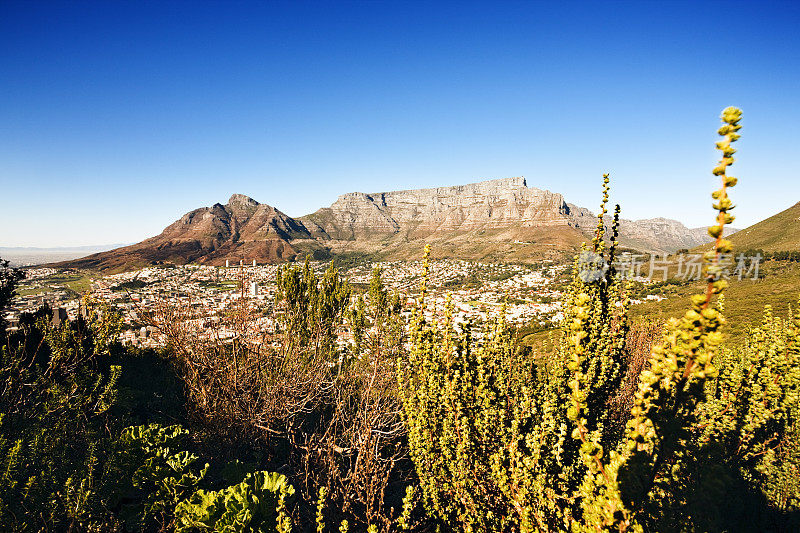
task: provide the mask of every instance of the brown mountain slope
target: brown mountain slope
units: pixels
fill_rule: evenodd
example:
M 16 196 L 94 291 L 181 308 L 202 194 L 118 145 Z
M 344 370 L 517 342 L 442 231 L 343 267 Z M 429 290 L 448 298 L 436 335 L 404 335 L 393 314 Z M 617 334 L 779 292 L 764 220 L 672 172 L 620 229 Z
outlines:
M 489 262 L 535 262 L 545 259 L 563 259 L 573 254 L 579 248 L 580 243 L 588 240 L 587 235 L 579 229 L 569 226 L 534 228 L 485 229 L 459 232 L 441 232 L 418 238 L 409 238 L 407 234 L 403 233 L 380 239 L 331 240 L 321 241 L 333 256 L 352 254 L 368 255 L 377 260 L 417 260 L 421 258 L 425 244 L 432 244 L 432 258 L 454 258 L 466 260 Z
M 195 262 L 203 264 L 222 265 L 228 259 L 257 260 L 261 262 L 281 262 L 296 255 L 298 251 L 289 241 L 301 242 L 310 238 L 308 231 L 295 220 L 269 205 L 261 204 L 244 195 L 234 194 L 225 205 L 218 204 L 189 212 L 165 229 L 161 234 L 136 244 L 58 264 L 60 266 L 106 270 L 119 270 L 140 267 L 161 262 L 180 264 Z

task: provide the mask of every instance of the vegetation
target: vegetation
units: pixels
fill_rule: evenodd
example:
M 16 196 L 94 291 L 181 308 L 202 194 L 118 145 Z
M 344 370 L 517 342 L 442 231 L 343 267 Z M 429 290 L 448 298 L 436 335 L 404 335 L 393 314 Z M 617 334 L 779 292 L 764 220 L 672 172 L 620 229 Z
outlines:
M 17 287 L 19 282 L 24 279 L 24 275 L 22 271 L 18 269 L 10 267 L 9 261 L 0 259 L 0 312 L 5 309 L 17 293 Z M 4 316 L 0 313 L 0 334 L 4 331 L 5 327 Z
M 137 290 L 147 286 L 147 284 L 145 281 L 138 279 L 134 279 L 132 280 L 123 282 L 111 288 L 112 291 L 124 291 Z
M 27 281 L 18 290 L 19 294 L 25 296 L 35 295 L 54 291 L 63 290 L 70 296 L 74 298 L 78 298 L 91 288 L 91 279 L 86 273 L 69 270 L 67 271 L 62 271 L 47 277 L 39 279 Z
M 800 248 L 800 202 L 791 207 L 750 227 L 734 233 L 730 238 L 737 250 L 760 249 L 770 252 L 797 252 Z
M 210 491 L 198 490 L 188 499 L 181 502 L 176 509 L 177 522 L 175 530 L 179 532 L 188 532 L 197 530 L 251 532 L 278 531 L 278 527 L 286 518 L 284 511 L 287 500 L 295 493 L 293 487 L 287 483 L 285 476 L 276 473 L 257 472 L 247 474 L 242 482 L 219 491 Z
M 423 280 L 409 319 L 405 317 L 399 296 L 388 293 L 377 269 L 361 294 L 340 277 L 333 265 L 320 276 L 307 263 L 281 267 L 274 313 L 266 318 L 243 299 L 218 325 L 231 335 L 204 338 L 194 333 L 195 307 L 162 307 L 141 319 L 166 335 L 170 346 L 161 354 L 124 349 L 117 344 L 118 315 L 87 300 L 88 317 L 53 327 L 46 310 L 22 318 L 18 329 L 0 338 L 0 529 L 7 531 L 371 531 L 533 532 L 538 531 L 783 531 L 800 529 L 800 307 L 778 311 L 767 306 L 760 323 L 743 332 L 741 343 L 726 343 L 725 329 L 737 288 L 728 288 L 719 260 L 733 248 L 722 232 L 733 220 L 729 191 L 737 180 L 727 174 L 739 134 L 741 111 L 728 107 L 722 115 L 718 190 L 714 194 L 713 249 L 704 256 L 704 282 L 680 317 L 665 321 L 633 321 L 628 302 L 635 289 L 612 266 L 618 253 L 619 205 L 607 225 L 609 178 L 604 175 L 603 200 L 594 237 L 576 257 L 563 308 L 565 316 L 559 335 L 551 335 L 552 349 L 530 349 L 518 339 L 542 334 L 537 327 L 514 329 L 501 317 L 486 324 L 455 323 L 449 298 L 442 313 L 428 297 L 429 246 L 425 251 Z M 6 264 L 0 270 L 0 309 L 13 296 L 21 275 Z M 790 254 L 772 258 L 773 268 L 798 269 Z M 681 295 L 696 284 L 663 285 Z
M 346 519 L 354 530 L 377 526 L 386 531 L 395 513 L 383 504 L 394 497 L 410 469 L 405 456 L 393 368 L 405 335 L 399 313 L 399 299 L 386 291 L 376 270 L 367 294 L 353 297 L 350 285 L 341 279 L 333 265 L 319 278 L 307 263 L 288 264 L 277 275 L 278 290 L 274 316 L 279 330 L 272 334 L 257 326 L 259 317 L 243 303 L 237 311 L 227 316 L 221 326 L 236 333 L 230 342 L 196 338 L 190 325 L 195 318 L 191 309 L 164 307 L 147 319 L 170 338 L 172 362 L 186 386 L 190 413 L 201 423 L 218 457 L 224 460 L 247 459 L 267 470 L 286 472 L 299 498 L 291 519 L 297 527 L 306 527 L 315 522 L 313 507 L 320 487 L 326 488 L 327 511 L 332 523 Z M 351 333 L 352 342 L 344 347 L 337 342 L 337 333 L 345 328 Z
M 31 317 L 16 334 L 8 335 L 0 350 L 0 382 L 4 383 L 0 397 L 0 448 L 0 522 L 4 529 L 35 530 L 48 527 L 64 530 L 80 526 L 94 503 L 92 499 L 107 438 L 103 422 L 114 401 L 121 368 L 100 362 L 108 355 L 108 344 L 116 332 L 113 318 L 108 314 L 87 324 L 82 321 L 62 327 L 51 327 L 44 317 Z
M 742 345 L 748 338 L 750 329 L 759 325 L 761 316 L 766 305 L 771 306 L 774 313 L 784 316 L 789 313 L 800 291 L 800 264 L 788 261 L 772 259 L 762 263 L 760 269 L 763 276 L 760 280 L 745 279 L 731 283 L 725 292 L 727 322 L 724 332 L 729 344 Z M 631 307 L 631 315 L 634 320 L 645 318 L 658 319 L 664 321 L 678 313 L 685 307 L 686 299 L 703 287 L 703 281 L 683 282 L 665 285 L 670 290 L 662 293 L 667 300 L 647 302 Z

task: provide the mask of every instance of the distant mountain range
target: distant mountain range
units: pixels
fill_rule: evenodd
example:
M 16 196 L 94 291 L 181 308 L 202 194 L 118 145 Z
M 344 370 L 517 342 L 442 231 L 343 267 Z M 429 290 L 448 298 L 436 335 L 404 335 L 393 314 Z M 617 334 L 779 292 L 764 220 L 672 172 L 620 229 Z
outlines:
M 221 265 L 228 259 L 273 263 L 291 260 L 310 254 L 319 259 L 344 254 L 366 254 L 383 259 L 408 259 L 420 257 L 424 243 L 431 243 L 435 256 L 482 260 L 531 261 L 572 253 L 582 242 L 589 240 L 598 218 L 590 210 L 567 203 L 561 194 L 528 186 L 523 177 L 485 181 L 459 186 L 375 193 L 346 193 L 330 206 L 303 217 L 293 218 L 277 209 L 240 194 L 234 194 L 226 204 L 216 204 L 191 211 L 169 226 L 159 235 L 136 244 L 62 263 L 66 266 L 107 270 L 122 270 L 161 262 Z M 676 220 L 656 218 L 636 221 L 621 220 L 620 241 L 623 246 L 642 251 L 671 252 L 683 248 L 692 248 L 710 241 L 705 228 L 688 228 Z

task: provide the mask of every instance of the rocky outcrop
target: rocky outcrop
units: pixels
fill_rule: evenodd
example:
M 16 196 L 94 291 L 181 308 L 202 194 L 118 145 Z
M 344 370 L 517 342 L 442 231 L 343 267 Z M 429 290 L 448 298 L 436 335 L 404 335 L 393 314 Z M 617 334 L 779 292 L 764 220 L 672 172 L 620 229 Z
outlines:
M 523 177 L 484 181 L 460 186 L 375 193 L 350 193 L 342 195 L 332 205 L 300 219 L 315 237 L 340 240 L 352 240 L 360 238 L 383 237 L 402 232 L 417 238 L 440 232 L 465 232 L 483 229 L 499 229 L 515 227 L 539 227 L 569 225 L 567 205 L 560 194 L 527 186 Z

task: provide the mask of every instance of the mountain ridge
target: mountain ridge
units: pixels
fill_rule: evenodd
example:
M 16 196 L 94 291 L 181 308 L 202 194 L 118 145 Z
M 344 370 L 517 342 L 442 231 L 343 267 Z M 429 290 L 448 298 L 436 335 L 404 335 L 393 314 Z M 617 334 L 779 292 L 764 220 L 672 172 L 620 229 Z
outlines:
M 222 265 L 228 259 L 276 263 L 295 259 L 306 254 L 322 258 L 348 253 L 372 254 L 388 259 L 405 259 L 418 257 L 424 242 L 432 243 L 437 256 L 481 260 L 535 260 L 571 253 L 584 241 L 588 240 L 597 223 L 597 216 L 588 209 L 571 204 L 559 193 L 528 186 L 524 176 L 480 181 L 462 185 L 371 193 L 351 192 L 340 195 L 334 203 L 307 215 L 294 218 L 267 204 L 263 204 L 243 194 L 233 194 L 225 205 L 219 203 L 190 211 L 168 226 L 158 235 L 136 244 L 58 264 L 64 266 L 105 270 L 118 270 L 165 262 Z M 671 252 L 681 248 L 692 248 L 710 240 L 704 230 L 688 228 L 677 221 L 660 217 L 636 221 L 622 219 L 620 225 L 620 242 L 624 246 L 644 251 Z
M 735 250 L 754 250 L 758 249 L 770 252 L 795 251 L 800 250 L 800 201 L 792 206 L 748 227 L 733 233 L 729 238 L 733 244 Z

